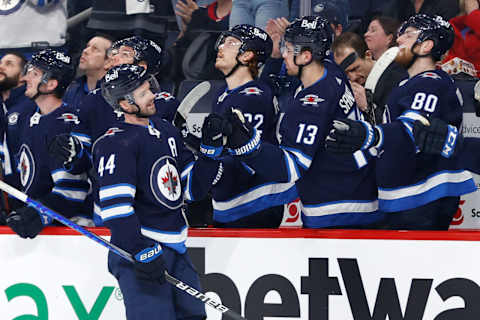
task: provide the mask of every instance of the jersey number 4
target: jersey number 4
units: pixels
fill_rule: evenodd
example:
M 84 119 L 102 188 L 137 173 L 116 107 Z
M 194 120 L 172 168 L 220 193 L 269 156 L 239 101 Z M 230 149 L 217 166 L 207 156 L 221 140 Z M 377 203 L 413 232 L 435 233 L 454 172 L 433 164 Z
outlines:
M 98 173 L 100 177 L 103 177 L 104 171 L 107 170 L 109 174 L 113 174 L 114 173 L 115 165 L 115 154 L 111 154 L 108 158 L 105 164 L 105 158 L 103 155 L 100 159 L 98 165 Z

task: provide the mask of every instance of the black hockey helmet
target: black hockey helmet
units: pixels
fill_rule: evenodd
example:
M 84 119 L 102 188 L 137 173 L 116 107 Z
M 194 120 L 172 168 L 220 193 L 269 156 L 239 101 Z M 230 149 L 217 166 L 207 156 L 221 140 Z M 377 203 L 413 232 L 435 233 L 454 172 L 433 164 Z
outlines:
M 75 75 L 75 68 L 71 57 L 68 54 L 48 48 L 34 54 L 29 62 L 25 65 L 24 74 L 26 74 L 30 68 L 35 67 L 41 69 L 44 73 L 41 80 L 41 83 L 46 83 L 50 79 L 54 79 L 58 81 L 58 85 L 56 91 L 61 98 L 66 89 L 73 79 Z
M 157 74 L 163 66 L 163 62 L 165 57 L 165 54 L 160 46 L 151 40 L 145 39 L 139 36 L 134 36 L 126 38 L 117 41 L 113 43 L 111 49 L 111 53 L 123 46 L 131 47 L 134 51 L 134 64 L 138 64 L 139 62 L 144 61 L 147 63 L 147 72 L 153 75 Z
M 454 30 L 448 21 L 444 20 L 441 16 L 433 16 L 425 14 L 417 14 L 412 16 L 402 24 L 399 30 L 399 35 L 403 34 L 409 26 L 419 30 L 418 38 L 416 42 L 418 44 L 430 39 L 434 42 L 434 46 L 431 52 L 432 57 L 436 60 L 440 60 L 441 56 L 449 50 L 453 44 L 454 40 Z
M 234 26 L 231 30 L 222 32 L 217 41 L 214 49 L 218 51 L 219 46 L 224 42 L 226 38 L 230 36 L 240 40 L 242 44 L 239 49 L 239 55 L 247 51 L 251 51 L 255 53 L 257 58 L 258 62 L 264 63 L 268 57 L 270 57 L 273 47 L 273 43 L 269 35 L 263 30 L 257 27 L 251 25 L 245 24 Z
M 101 84 L 101 93 L 105 100 L 112 106 L 114 110 L 123 112 L 119 104 L 119 100 L 124 100 L 133 105 L 137 105 L 133 96 L 133 91 L 142 85 L 146 81 L 150 80 L 150 75 L 146 73 L 146 69 L 141 66 L 136 65 L 122 64 L 123 65 L 116 66 L 110 69 L 103 78 Z
M 284 40 L 293 44 L 294 46 L 294 54 L 295 56 L 304 50 L 310 50 L 315 60 L 322 60 L 330 54 L 331 45 L 332 45 L 334 37 L 334 33 L 328 21 L 324 17 L 318 16 L 305 16 L 305 17 L 297 19 L 287 27 L 284 37 Z

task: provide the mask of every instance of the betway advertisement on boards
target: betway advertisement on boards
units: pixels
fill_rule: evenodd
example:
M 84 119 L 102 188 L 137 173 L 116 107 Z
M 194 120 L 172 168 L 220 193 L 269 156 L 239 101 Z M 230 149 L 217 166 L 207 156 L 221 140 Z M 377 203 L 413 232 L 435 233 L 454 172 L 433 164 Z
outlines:
M 376 239 L 369 231 L 355 232 L 357 239 L 335 238 L 301 238 L 301 231 L 296 231 L 296 237 L 286 238 L 288 231 L 281 231 L 281 238 L 256 238 L 254 232 L 245 237 L 218 236 L 210 237 L 190 237 L 188 243 L 192 259 L 199 272 L 208 295 L 218 299 L 250 320 L 263 319 L 308 319 L 343 320 L 388 319 L 417 320 L 480 319 L 480 284 L 478 245 L 477 241 L 455 240 L 440 240 L 444 234 L 451 238 L 452 233 L 432 233 L 436 240 L 420 240 Z M 0 320 L 64 320 L 68 319 L 91 320 L 125 319 L 122 295 L 114 278 L 107 271 L 106 250 L 87 238 L 75 235 L 42 235 L 34 240 L 23 240 L 14 235 L 0 235 L 0 292 Z M 208 320 L 222 319 L 221 314 L 207 307 Z

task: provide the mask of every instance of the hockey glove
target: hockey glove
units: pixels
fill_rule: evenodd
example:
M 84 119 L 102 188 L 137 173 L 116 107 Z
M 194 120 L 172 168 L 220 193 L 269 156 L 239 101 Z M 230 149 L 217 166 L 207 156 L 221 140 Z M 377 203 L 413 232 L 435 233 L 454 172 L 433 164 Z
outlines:
M 20 208 L 16 211 L 11 212 L 7 219 L 7 225 L 16 233 L 23 238 L 35 238 L 42 230 L 44 226 L 49 224 L 53 221 L 51 218 L 45 215 L 41 214 L 35 209 L 32 207 L 28 206 Z
M 162 285 L 165 281 L 165 270 L 166 270 L 162 256 L 162 250 L 161 245 L 157 243 L 154 246 L 145 248 L 134 255 L 135 260 L 134 267 L 135 272 L 136 276 L 139 280 L 150 281 L 156 281 Z
M 216 158 L 220 156 L 222 152 L 227 139 L 225 135 L 231 132 L 231 128 L 229 122 L 224 118 L 217 114 L 213 113 L 208 116 L 205 119 L 202 126 L 202 135 L 200 148 L 200 152 L 206 156 L 210 158 Z
M 174 116 L 173 123 L 176 128 L 180 130 L 183 137 L 184 138 L 186 138 L 189 132 L 188 129 L 187 123 L 183 116 L 178 112 L 176 112 Z
M 52 155 L 66 166 L 70 166 L 76 159 L 80 159 L 83 154 L 83 148 L 82 144 L 79 139 L 75 137 L 68 134 L 61 134 L 56 136 L 50 144 L 48 149 L 50 154 Z
M 446 158 L 449 158 L 456 153 L 458 147 L 456 148 L 457 143 L 462 137 L 455 126 L 450 125 L 439 119 L 430 119 L 430 125 L 426 125 L 418 120 L 414 122 L 413 131 L 415 142 L 421 152 L 428 154 L 440 155 Z
M 244 117 L 241 111 L 237 109 L 231 108 L 224 114 L 231 126 L 231 133 L 228 135 L 227 144 L 230 153 L 235 156 L 247 156 L 251 155 L 259 150 L 261 142 L 260 137 L 260 132 L 251 126 L 250 123 L 246 122 Z
M 334 120 L 333 127 L 326 139 L 325 144 L 327 150 L 336 153 L 353 153 L 359 150 L 365 150 L 371 147 L 380 147 L 383 140 L 381 130 L 377 127 L 363 121 L 356 121 L 348 119 L 344 119 L 340 120 Z

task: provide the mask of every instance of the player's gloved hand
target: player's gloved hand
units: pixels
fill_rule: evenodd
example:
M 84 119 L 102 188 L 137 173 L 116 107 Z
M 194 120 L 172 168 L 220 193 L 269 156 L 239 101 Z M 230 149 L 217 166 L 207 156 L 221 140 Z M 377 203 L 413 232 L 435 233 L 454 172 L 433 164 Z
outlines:
M 145 248 L 134 255 L 135 260 L 134 267 L 135 273 L 137 278 L 141 280 L 150 281 L 156 281 L 162 284 L 165 282 L 165 270 L 166 270 L 162 256 L 163 251 L 160 244 L 156 243 L 154 246 Z
M 415 142 L 420 151 L 427 154 L 440 155 L 446 158 L 449 158 L 457 152 L 457 142 L 462 139 L 462 135 L 458 133 L 457 127 L 448 124 L 440 119 L 434 118 L 430 120 L 430 125 L 425 124 L 418 120 L 414 122 L 413 131 Z
M 50 144 L 48 149 L 50 154 L 60 161 L 65 165 L 70 165 L 77 159 L 81 158 L 83 151 L 83 147 L 81 141 L 77 138 L 68 134 L 61 134 L 56 136 Z
M 176 128 L 180 130 L 183 137 L 184 138 L 186 138 L 189 132 L 188 129 L 187 122 L 182 115 L 178 112 L 176 112 L 174 116 L 173 123 Z
M 228 135 L 227 144 L 230 153 L 235 156 L 247 156 L 259 150 L 261 142 L 260 132 L 251 126 L 251 124 L 246 121 L 241 111 L 237 109 L 232 108 L 227 110 L 225 116 L 231 126 L 231 131 Z
M 45 225 L 50 224 L 53 220 L 51 218 L 45 215 L 41 214 L 35 209 L 29 206 L 26 206 L 11 212 L 6 221 L 8 226 L 16 233 L 23 238 L 34 238 L 41 232 Z
M 348 119 L 334 120 L 333 127 L 326 139 L 325 146 L 328 151 L 336 153 L 353 153 L 359 150 L 365 150 L 371 147 L 379 147 L 382 143 L 383 138 L 379 128 L 363 121 L 356 121 Z
M 231 127 L 229 123 L 225 118 L 218 114 L 212 113 L 206 117 L 203 123 L 202 128 L 202 135 L 200 148 L 200 152 L 206 156 L 212 158 L 216 158 L 220 156 L 226 143 L 227 139 L 226 134 L 231 133 Z

